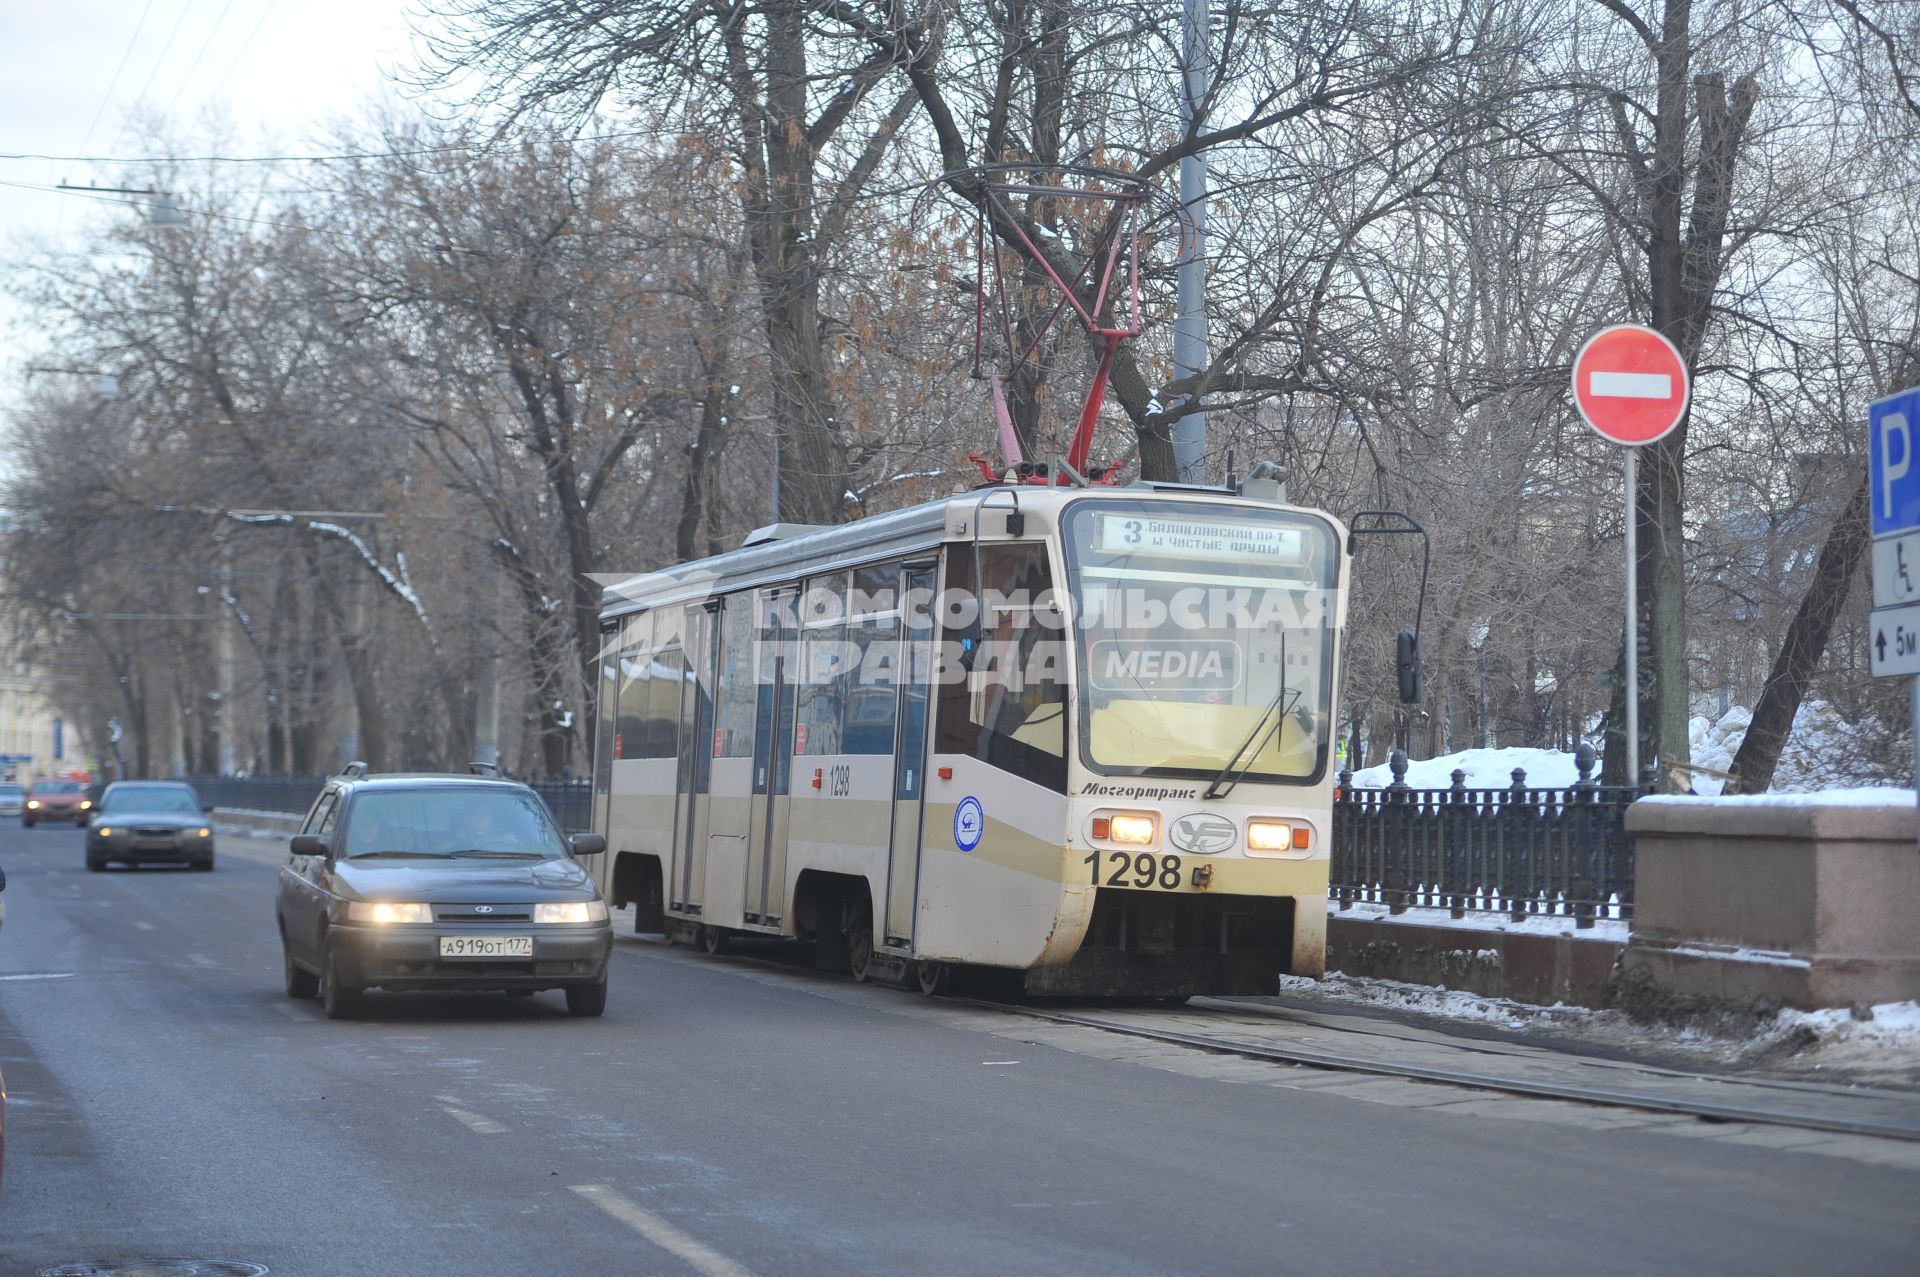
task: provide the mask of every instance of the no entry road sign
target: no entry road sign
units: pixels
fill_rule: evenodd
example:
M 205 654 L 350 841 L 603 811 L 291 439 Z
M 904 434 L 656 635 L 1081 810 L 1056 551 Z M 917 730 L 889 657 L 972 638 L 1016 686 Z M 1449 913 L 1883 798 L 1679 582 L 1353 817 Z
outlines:
M 1656 330 L 1638 325 L 1617 325 L 1601 330 L 1582 347 L 1573 364 L 1573 386 L 1576 405 L 1583 419 L 1600 435 L 1620 445 L 1641 446 L 1655 442 L 1671 431 L 1685 415 L 1690 395 L 1690 381 L 1684 361 L 1672 343 Z

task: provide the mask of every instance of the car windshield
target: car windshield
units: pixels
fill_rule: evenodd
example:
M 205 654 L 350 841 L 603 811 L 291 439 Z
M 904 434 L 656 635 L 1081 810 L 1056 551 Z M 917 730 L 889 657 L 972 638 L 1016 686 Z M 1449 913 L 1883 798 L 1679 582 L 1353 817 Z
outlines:
M 23 786 L 10 783 L 0 783 L 0 798 L 16 798 L 22 796 L 25 791 Z
M 34 785 L 35 794 L 76 794 L 82 792 L 83 787 L 80 783 L 71 781 L 45 782 Z
M 566 856 L 567 848 L 539 798 L 527 790 L 476 787 L 428 788 L 362 792 L 355 797 L 346 818 L 345 853 L 348 857 L 385 854 L 411 856 L 492 855 L 550 859 Z
M 108 813 L 127 812 L 198 814 L 201 808 L 193 791 L 181 786 L 165 785 L 140 785 L 132 786 L 116 785 L 103 798 L 102 812 Z

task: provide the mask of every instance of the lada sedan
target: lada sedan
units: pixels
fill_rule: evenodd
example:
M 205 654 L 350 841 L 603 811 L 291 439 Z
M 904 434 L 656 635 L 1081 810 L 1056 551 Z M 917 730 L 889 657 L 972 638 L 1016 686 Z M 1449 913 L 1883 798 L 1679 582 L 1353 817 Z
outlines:
M 110 863 L 185 863 L 198 870 L 211 871 L 215 864 L 214 835 L 202 803 L 192 786 L 177 782 L 114 782 L 105 791 L 86 833 L 85 862 L 89 871 L 101 871 Z
M 279 877 L 277 908 L 287 994 L 298 999 L 318 995 L 329 1018 L 348 1018 L 361 1011 L 364 991 L 491 990 L 528 994 L 559 988 L 573 1016 L 599 1016 L 605 1008 L 611 935 L 607 906 L 577 858 L 605 850 L 599 834 L 562 835 L 540 797 L 524 785 L 492 778 L 445 775 L 365 775 L 357 763 L 328 782 L 290 844 L 291 857 Z

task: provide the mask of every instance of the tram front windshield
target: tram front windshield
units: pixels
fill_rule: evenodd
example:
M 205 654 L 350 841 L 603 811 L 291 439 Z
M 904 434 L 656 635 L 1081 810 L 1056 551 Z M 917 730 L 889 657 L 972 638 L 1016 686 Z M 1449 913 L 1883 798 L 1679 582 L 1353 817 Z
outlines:
M 1083 760 L 1095 772 L 1111 775 L 1243 776 L 1245 780 L 1311 784 L 1326 767 L 1331 707 L 1339 552 L 1332 525 L 1309 515 L 1261 507 L 1173 501 L 1085 501 L 1069 507 L 1063 518 L 1079 667 L 1079 731 Z

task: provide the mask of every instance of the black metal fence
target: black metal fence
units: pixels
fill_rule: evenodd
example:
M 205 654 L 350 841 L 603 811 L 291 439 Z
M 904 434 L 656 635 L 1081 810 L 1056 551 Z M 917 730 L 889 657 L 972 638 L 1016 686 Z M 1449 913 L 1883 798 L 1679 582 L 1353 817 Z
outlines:
M 1569 788 L 1530 788 L 1523 770 L 1515 769 L 1511 787 L 1468 790 L 1463 771 L 1455 770 L 1451 789 L 1418 789 L 1406 786 L 1407 759 L 1397 750 L 1391 758 L 1394 783 L 1385 789 L 1355 788 L 1344 771 L 1333 813 L 1330 896 L 1343 910 L 1359 903 L 1383 904 L 1394 914 L 1415 906 L 1445 908 L 1457 919 L 1472 911 L 1504 912 L 1517 920 L 1532 916 L 1565 917 L 1584 928 L 1601 918 L 1631 918 L 1634 898 L 1634 848 L 1624 824 L 1626 808 L 1645 791 L 1633 786 L 1602 786 L 1593 779 L 1596 751 L 1583 743 L 1574 755 L 1580 779 Z
M 290 774 L 286 775 L 188 776 L 203 802 L 219 807 L 282 813 L 305 814 L 329 777 L 319 774 Z M 591 821 L 591 781 L 586 777 L 564 777 L 521 780 L 541 796 L 565 833 L 588 831 Z

